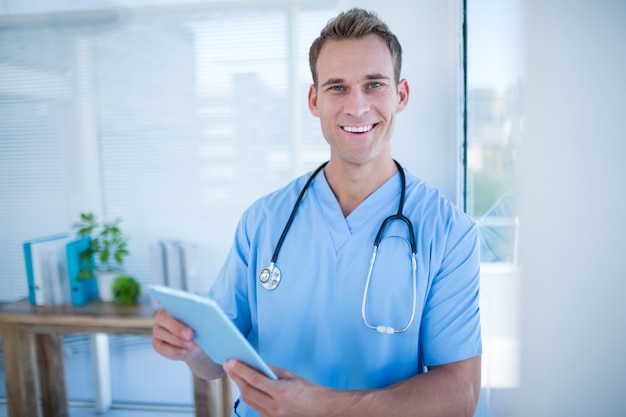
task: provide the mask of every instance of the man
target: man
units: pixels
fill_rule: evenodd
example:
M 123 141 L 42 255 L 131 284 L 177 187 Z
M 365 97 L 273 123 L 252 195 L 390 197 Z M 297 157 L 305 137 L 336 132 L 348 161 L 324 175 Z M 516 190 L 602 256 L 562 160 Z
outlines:
M 472 416 L 479 395 L 481 345 L 478 301 L 479 261 L 476 225 L 436 190 L 402 169 L 392 158 L 390 142 L 398 113 L 406 107 L 410 95 L 407 80 L 400 79 L 401 49 L 396 38 L 374 14 L 354 8 L 332 19 L 309 50 L 313 81 L 308 98 L 311 113 L 320 119 L 323 134 L 330 146 L 330 161 L 316 173 L 300 177 L 284 188 L 258 200 L 243 215 L 236 232 L 234 245 L 210 293 L 267 362 L 273 365 L 279 380 L 272 380 L 240 362 L 228 361 L 221 367 L 210 360 L 192 340 L 193 331 L 160 310 L 153 333 L 155 350 L 168 358 L 185 361 L 193 372 L 206 379 L 221 377 L 225 371 L 239 387 L 243 402 L 236 404 L 235 416 L 298 416 Z M 264 287 L 276 267 L 281 270 L 281 280 L 273 290 Z M 379 250 L 369 266 L 375 239 Z M 258 277 L 272 260 L 263 280 Z M 276 259 L 272 259 L 277 243 L 280 250 Z M 285 228 L 293 209 L 294 218 Z

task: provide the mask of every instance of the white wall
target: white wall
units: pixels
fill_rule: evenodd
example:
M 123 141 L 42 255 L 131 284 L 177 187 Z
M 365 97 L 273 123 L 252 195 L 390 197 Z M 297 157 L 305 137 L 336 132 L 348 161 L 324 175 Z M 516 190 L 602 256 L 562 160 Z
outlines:
M 407 0 L 382 2 L 378 0 L 339 0 L 340 8 L 360 7 L 376 12 L 389 26 L 399 39 L 403 48 L 403 62 L 402 77 L 408 80 L 411 91 L 409 106 L 399 115 L 392 146 L 393 155 L 415 174 L 440 189 L 451 200 L 456 202 L 459 162 L 458 139 L 460 130 L 458 114 L 460 53 L 460 35 L 458 31 L 459 8 L 457 0 Z
M 557 1 L 529 0 L 528 5 L 528 66 L 527 129 L 523 146 L 522 200 L 523 204 L 521 253 L 523 266 L 522 313 L 522 392 L 517 409 L 520 417 L 622 416 L 626 415 L 626 397 L 624 393 L 624 376 L 626 372 L 626 266 L 626 206 L 624 196 L 626 173 L 626 144 L 624 99 L 626 95 L 626 24 L 626 1 Z

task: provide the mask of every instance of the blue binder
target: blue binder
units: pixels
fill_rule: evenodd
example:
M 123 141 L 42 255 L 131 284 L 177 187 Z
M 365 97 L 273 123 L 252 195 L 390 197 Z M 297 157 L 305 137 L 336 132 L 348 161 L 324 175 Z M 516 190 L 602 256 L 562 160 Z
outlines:
M 91 299 L 98 297 L 98 289 L 96 279 L 92 277 L 79 280 L 78 276 L 85 263 L 80 255 L 90 244 L 90 238 L 85 237 L 66 244 L 67 267 L 70 289 L 71 301 L 74 306 L 81 306 Z

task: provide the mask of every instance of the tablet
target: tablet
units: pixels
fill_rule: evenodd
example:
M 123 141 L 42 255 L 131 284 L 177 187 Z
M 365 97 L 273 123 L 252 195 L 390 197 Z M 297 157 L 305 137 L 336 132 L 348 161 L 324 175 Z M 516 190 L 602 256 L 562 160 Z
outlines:
M 197 343 L 212 360 L 220 365 L 230 359 L 236 359 L 258 370 L 274 380 L 278 378 L 227 316 L 216 302 L 206 297 L 199 296 L 188 292 L 156 284 L 150 284 L 149 289 L 162 306 L 174 317 L 194 330 L 194 338 Z

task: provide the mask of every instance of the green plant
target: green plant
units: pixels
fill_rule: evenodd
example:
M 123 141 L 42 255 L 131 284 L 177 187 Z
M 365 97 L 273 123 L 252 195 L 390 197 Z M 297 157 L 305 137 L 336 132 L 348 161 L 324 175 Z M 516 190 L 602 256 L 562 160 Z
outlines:
M 96 269 L 109 271 L 121 268 L 125 256 L 129 254 L 127 247 L 127 239 L 123 234 L 119 226 L 121 219 L 118 219 L 100 224 L 93 213 L 81 213 L 80 217 L 80 221 L 72 225 L 78 237 L 90 238 L 90 246 L 80 254 L 85 266 L 79 273 L 78 280 L 94 277 L 94 272 Z
M 134 278 L 130 276 L 126 275 L 121 275 L 114 281 L 113 288 L 113 293 L 114 299 L 117 303 L 122 304 L 132 304 L 136 302 L 140 294 L 140 285 L 138 281 Z

